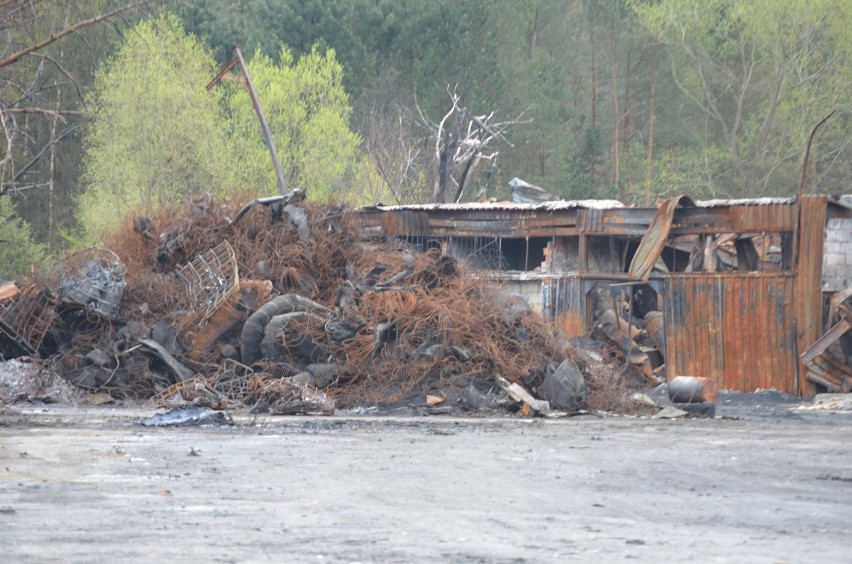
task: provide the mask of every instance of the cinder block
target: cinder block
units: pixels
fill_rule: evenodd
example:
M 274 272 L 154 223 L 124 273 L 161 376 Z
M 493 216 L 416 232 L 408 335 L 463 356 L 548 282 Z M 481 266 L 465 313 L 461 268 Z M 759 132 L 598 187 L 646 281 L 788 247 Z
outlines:
M 845 245 L 839 241 L 826 241 L 824 245 L 824 252 L 827 254 L 843 254 L 845 249 Z
M 845 265 L 845 258 L 842 254 L 836 253 L 825 254 L 824 257 L 823 264 L 826 266 L 832 266 Z
M 837 218 L 833 218 L 835 219 L 830 219 L 826 221 L 826 232 L 832 232 L 838 230 L 841 225 L 841 219 Z

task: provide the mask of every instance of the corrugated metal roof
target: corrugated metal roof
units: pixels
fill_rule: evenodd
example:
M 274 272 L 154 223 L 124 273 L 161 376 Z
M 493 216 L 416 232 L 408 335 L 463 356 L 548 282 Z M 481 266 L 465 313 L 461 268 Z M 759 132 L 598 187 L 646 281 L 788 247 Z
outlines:
M 780 205 L 792 205 L 796 203 L 796 198 L 790 197 L 763 197 L 765 198 L 741 199 L 715 199 L 695 202 L 695 206 L 704 208 L 738 206 L 757 206 Z M 847 200 L 843 197 L 840 199 L 829 198 L 827 204 L 848 209 L 852 209 L 852 196 Z
M 476 210 L 482 211 L 493 210 L 547 211 L 582 208 L 587 209 L 601 209 L 626 208 L 624 204 L 617 200 L 601 199 L 585 199 L 581 200 L 559 200 L 536 203 L 517 203 L 508 201 L 488 202 L 443 203 L 391 205 L 366 206 L 362 209 L 375 209 L 383 211 L 407 210 L 416 211 L 435 211 L 440 210 L 453 211 Z M 708 208 L 734 206 L 790 205 L 796 203 L 796 198 L 788 197 L 764 197 L 762 198 L 727 199 L 698 200 L 693 203 L 697 207 Z M 852 208 L 849 203 L 841 200 L 829 199 L 828 204 Z
M 626 208 L 624 204 L 617 200 L 601 199 L 585 199 L 581 200 L 559 200 L 534 203 L 517 203 L 509 201 L 487 202 L 443 203 L 365 206 L 362 210 L 397 211 L 403 210 L 416 211 L 549 211 L 581 209 L 597 209 L 601 210 Z M 758 206 L 791 205 L 796 204 L 796 198 L 790 197 L 764 197 L 760 198 L 698 200 L 694 202 L 694 207 L 707 208 L 713 208 L 737 206 Z M 851 210 L 852 205 L 841 200 L 829 199 L 827 204 Z
M 796 204 L 796 198 L 765 197 L 763 198 L 741 199 L 715 199 L 695 202 L 696 206 L 708 208 L 712 207 L 745 206 L 776 205 L 787 204 Z
M 601 200 L 591 199 L 589 200 L 561 200 L 527 204 L 504 201 L 498 202 L 492 202 L 428 204 L 418 204 L 387 206 L 379 205 L 372 208 L 382 211 L 398 211 L 402 210 L 417 211 L 503 211 L 511 210 L 524 211 L 551 211 L 577 209 L 601 209 L 624 208 L 624 204 L 616 200 Z

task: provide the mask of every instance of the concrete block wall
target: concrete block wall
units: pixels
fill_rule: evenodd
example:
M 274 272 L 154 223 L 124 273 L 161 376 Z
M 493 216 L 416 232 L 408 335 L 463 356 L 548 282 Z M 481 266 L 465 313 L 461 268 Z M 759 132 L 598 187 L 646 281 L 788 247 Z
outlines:
M 822 283 L 823 291 L 834 292 L 852 287 L 852 219 L 832 219 L 827 221 L 824 248 Z M 841 201 L 848 205 L 852 205 L 852 195 L 845 195 L 841 197 Z
M 499 285 L 502 290 L 509 294 L 515 294 L 523 298 L 531 307 L 536 312 L 540 314 L 543 313 L 542 284 L 540 280 L 533 279 L 533 280 L 502 280 Z

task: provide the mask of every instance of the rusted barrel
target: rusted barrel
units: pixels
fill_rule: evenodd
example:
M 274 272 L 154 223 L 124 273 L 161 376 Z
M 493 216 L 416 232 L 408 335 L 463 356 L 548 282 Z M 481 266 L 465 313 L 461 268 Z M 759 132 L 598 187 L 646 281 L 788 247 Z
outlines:
M 718 396 L 718 391 L 716 383 L 714 379 L 706 377 L 682 376 L 675 376 L 668 384 L 668 392 L 670 400 L 676 403 L 692 403 L 715 402 Z

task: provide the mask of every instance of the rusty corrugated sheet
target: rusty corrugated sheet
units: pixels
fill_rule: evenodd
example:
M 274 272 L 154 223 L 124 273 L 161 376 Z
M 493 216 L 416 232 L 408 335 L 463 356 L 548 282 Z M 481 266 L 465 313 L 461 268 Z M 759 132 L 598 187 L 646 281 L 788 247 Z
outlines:
M 758 231 L 793 231 L 796 219 L 796 206 L 785 203 L 758 205 L 746 205 L 732 206 L 729 210 L 731 220 L 732 230 L 737 232 Z
M 666 200 L 660 207 L 646 233 L 639 245 L 631 263 L 629 270 L 630 278 L 647 281 L 663 250 L 671 228 L 675 210 L 680 204 L 692 205 L 692 200 L 684 195 Z
M 560 278 L 548 280 L 542 284 L 543 310 L 546 314 L 560 329 L 569 338 L 586 335 L 585 323 L 585 314 L 586 306 L 582 279 L 575 277 Z
M 667 342 L 669 375 L 709 376 L 715 379 L 720 389 L 731 389 L 747 391 L 772 387 L 788 393 L 795 393 L 797 361 L 794 316 L 794 294 L 795 278 L 787 274 L 736 276 L 721 274 L 702 275 L 673 275 L 665 282 L 665 331 Z
M 382 225 L 386 235 L 425 235 L 429 233 L 429 219 L 427 213 L 408 210 L 397 210 L 382 215 Z
M 596 233 L 601 231 L 603 216 L 603 211 L 598 209 L 586 209 L 579 212 L 578 225 L 580 231 L 587 233 Z
M 796 310 L 799 351 L 804 352 L 818 340 L 822 333 L 822 284 L 823 248 L 828 196 L 805 196 L 801 198 L 798 233 L 796 276 Z M 807 371 L 803 363 L 799 365 L 799 390 L 802 395 L 808 395 L 812 391 L 807 379 Z
M 576 218 L 577 210 L 567 210 L 559 213 L 543 213 L 539 215 L 513 214 L 495 214 L 490 217 L 483 217 L 482 213 L 468 213 L 460 214 L 436 213 L 428 216 L 429 234 L 439 236 L 479 236 L 508 237 L 549 236 L 572 234 L 577 232 Z

